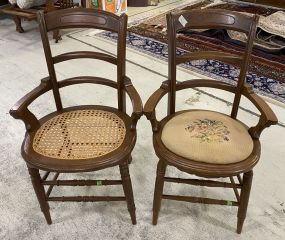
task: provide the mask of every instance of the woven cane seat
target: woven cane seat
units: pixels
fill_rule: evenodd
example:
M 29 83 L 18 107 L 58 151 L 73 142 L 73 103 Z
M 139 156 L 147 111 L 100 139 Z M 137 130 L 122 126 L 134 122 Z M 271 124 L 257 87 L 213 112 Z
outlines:
M 246 159 L 253 152 L 253 141 L 246 128 L 243 124 L 236 120 L 231 118 L 227 115 L 211 111 L 198 110 L 200 111 L 190 111 L 175 116 L 166 123 L 162 131 L 161 139 L 163 143 L 169 150 L 178 155 L 191 160 L 215 164 L 227 164 L 239 162 Z
M 88 110 L 77 110 L 63 113 L 54 117 L 43 124 L 37 131 L 33 140 L 33 147 L 34 151 L 44 156 L 59 159 L 65 159 L 70 160 L 94 158 L 105 155 L 119 148 L 123 142 L 126 134 L 126 128 L 122 119 L 115 114 L 111 112 L 100 110 L 90 109 Z

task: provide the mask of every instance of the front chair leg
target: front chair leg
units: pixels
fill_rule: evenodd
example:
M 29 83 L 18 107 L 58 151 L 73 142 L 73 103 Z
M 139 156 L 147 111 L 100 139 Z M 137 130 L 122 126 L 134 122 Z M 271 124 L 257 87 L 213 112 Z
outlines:
M 160 209 L 163 191 L 164 182 L 164 178 L 166 170 L 167 165 L 161 160 L 159 160 L 157 167 L 157 173 L 155 187 L 153 205 L 153 217 L 152 224 L 155 225 L 157 224 L 158 217 Z
M 21 18 L 17 16 L 13 16 L 13 21 L 15 22 L 16 26 L 16 31 L 20 33 L 24 33 L 24 29 L 22 27 L 21 22 Z
M 253 171 L 248 171 L 250 172 L 244 173 L 243 178 L 243 186 L 241 190 L 240 205 L 238 209 L 238 213 L 237 218 L 238 216 L 237 229 L 237 233 L 240 234 L 242 230 L 243 224 L 246 217 L 246 215 L 248 204 L 250 193 L 252 183 Z
M 130 157 L 128 159 L 128 164 L 131 164 L 133 159 L 132 158 L 131 154 Z
M 58 43 L 59 40 L 62 40 L 62 38 L 59 30 L 54 30 L 53 33 L 53 38 L 55 41 L 55 43 Z
M 52 223 L 50 214 L 49 209 L 49 205 L 46 199 L 44 187 L 41 182 L 41 178 L 38 169 L 28 167 L 29 172 L 32 182 L 36 195 L 40 205 L 41 210 L 43 213 L 48 224 L 50 224 Z
M 123 188 L 127 203 L 128 209 L 129 212 L 131 217 L 132 223 L 134 226 L 136 223 L 136 219 L 134 198 L 133 195 L 132 185 L 129 173 L 128 161 L 124 161 L 119 167 L 120 167 L 120 173 L 121 175 Z

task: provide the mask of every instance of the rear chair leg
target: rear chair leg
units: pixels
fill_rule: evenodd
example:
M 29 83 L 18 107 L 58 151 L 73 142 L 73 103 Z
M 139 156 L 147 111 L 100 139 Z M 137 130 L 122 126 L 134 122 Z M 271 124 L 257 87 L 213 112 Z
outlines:
M 162 197 L 164 182 L 164 178 L 166 170 L 167 165 L 161 160 L 159 160 L 157 168 L 157 175 L 156 179 L 154 195 L 153 206 L 153 217 L 152 224 L 155 225 L 157 224 L 158 217 L 160 209 Z
M 248 171 L 250 172 L 244 173 L 243 178 L 243 186 L 241 190 L 240 203 L 239 210 L 238 208 L 238 213 L 237 218 L 238 216 L 237 229 L 237 233 L 240 234 L 242 230 L 243 224 L 246 217 L 246 215 L 248 204 L 250 193 L 252 183 L 253 171 Z
M 52 223 L 50 214 L 49 209 L 49 205 L 46 199 L 44 187 L 41 182 L 41 178 L 38 169 L 28 167 L 29 172 L 32 182 L 36 195 L 40 205 L 41 210 L 43 213 L 47 222 L 50 225 Z
M 127 203 L 128 209 L 129 212 L 131 217 L 132 223 L 134 226 L 136 223 L 136 219 L 134 198 L 133 195 L 132 185 L 129 173 L 128 161 L 124 161 L 119 167 L 120 167 L 120 173 L 121 175 L 123 188 Z

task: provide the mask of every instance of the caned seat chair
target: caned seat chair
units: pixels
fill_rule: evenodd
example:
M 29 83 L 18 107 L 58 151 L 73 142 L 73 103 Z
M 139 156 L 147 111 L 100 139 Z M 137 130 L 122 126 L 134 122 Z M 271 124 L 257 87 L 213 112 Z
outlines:
M 26 133 L 22 147 L 22 155 L 27 165 L 39 204 L 48 224 L 52 223 L 49 211 L 48 201 L 96 201 L 126 201 L 133 225 L 136 224 L 135 207 L 128 163 L 136 141 L 136 124 L 142 113 L 142 102 L 130 79 L 125 74 L 127 15 L 117 16 L 113 14 L 97 10 L 76 8 L 78 9 L 68 9 L 47 13 L 39 12 L 38 19 L 49 73 L 48 77 L 41 81 L 40 85 L 25 96 L 9 111 L 14 118 L 24 121 L 26 128 Z M 56 56 L 52 56 L 47 32 L 66 28 L 94 28 L 118 32 L 117 57 L 103 53 L 88 51 L 67 52 Z M 85 105 L 63 108 L 59 90 L 61 88 L 76 84 L 84 84 L 102 84 L 117 89 L 118 108 L 98 105 Z M 57 81 L 54 65 L 61 62 L 80 58 L 86 58 L 102 60 L 117 66 L 117 81 L 93 76 L 80 76 Z M 66 196 L 62 197 L 50 196 L 53 186 L 65 186 L 123 185 L 124 196 Z M 59 180 L 58 176 L 62 173 L 91 172 L 119 165 L 121 180 Z M 28 106 L 37 98 L 48 91 L 52 91 L 56 106 L 56 111 L 38 120 L 33 113 L 29 111 Z M 126 113 L 126 92 L 132 101 L 133 109 L 131 116 Z M 50 173 L 55 175 L 48 181 Z M 41 175 L 39 170 L 45 171 Z M 48 187 L 46 192 L 45 186 Z
M 237 232 L 241 233 L 242 228 L 246 215 L 253 174 L 252 170 L 259 160 L 261 150 L 259 137 L 264 128 L 277 123 L 277 118 L 270 108 L 245 82 L 247 68 L 249 61 L 258 20 L 256 16 L 248 16 L 235 12 L 219 10 L 186 10 L 175 13 L 169 13 L 167 17 L 168 37 L 168 56 L 169 72 L 168 79 L 147 101 L 144 108 L 144 113 L 151 122 L 153 131 L 153 143 L 156 154 L 159 159 L 155 187 L 153 207 L 153 224 L 156 226 L 161 204 L 161 200 L 165 199 L 207 204 L 214 204 L 238 206 L 238 215 Z M 187 53 L 181 56 L 176 56 L 176 32 L 192 29 L 210 29 L 228 29 L 245 33 L 248 37 L 244 54 L 240 56 L 230 54 L 219 51 L 210 51 Z M 215 111 L 196 109 L 175 111 L 176 91 L 197 87 L 217 88 L 234 94 L 232 109 L 229 115 Z M 237 84 L 233 84 L 207 79 L 199 79 L 177 82 L 176 69 L 178 64 L 201 59 L 217 60 L 240 67 L 240 73 Z M 201 186 L 233 188 L 237 201 L 231 201 L 189 196 L 163 195 L 164 182 L 181 183 Z M 246 96 L 261 113 L 259 121 L 256 126 L 248 127 L 237 119 L 241 96 Z M 181 171 L 201 177 L 188 179 L 173 178 L 164 176 L 168 165 L 173 166 Z M 165 94 L 168 94 L 168 115 L 159 122 L 156 117 L 156 106 Z M 214 180 L 208 178 L 229 178 L 229 182 Z

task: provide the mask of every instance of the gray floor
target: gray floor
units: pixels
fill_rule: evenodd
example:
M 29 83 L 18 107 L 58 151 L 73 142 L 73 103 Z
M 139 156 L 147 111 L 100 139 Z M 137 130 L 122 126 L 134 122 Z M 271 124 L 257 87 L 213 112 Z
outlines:
M 163 201 L 158 226 L 151 226 L 152 201 L 157 159 L 152 148 L 150 126 L 144 116 L 138 124 L 138 141 L 133 153 L 133 162 L 130 167 L 131 177 L 133 182 L 138 224 L 132 227 L 125 203 L 50 203 L 53 225 L 48 226 L 41 213 L 23 160 L 20 155 L 20 146 L 25 131 L 22 123 L 11 118 L 7 112 L 20 97 L 39 84 L 39 80 L 48 74 L 38 31 L 35 23 L 24 22 L 25 34 L 15 33 L 13 22 L 9 19 L 0 21 L 0 88 L 1 92 L 0 99 L 0 161 L 1 165 L 0 178 L 0 239 L 133 239 L 281 239 L 285 239 L 285 193 L 284 162 L 285 148 L 282 138 L 285 134 L 285 107 L 268 100 L 280 120 L 280 124 L 265 130 L 261 138 L 262 146 L 262 157 L 255 169 L 253 185 L 247 217 L 242 235 L 235 234 L 236 218 L 236 208 L 169 201 Z M 129 49 L 127 55 L 127 72 L 142 97 L 144 103 L 150 95 L 165 79 L 167 72 L 167 64 Z M 95 37 L 88 31 L 65 32 L 63 39 L 59 44 L 51 44 L 54 53 L 78 49 L 88 50 L 101 49 L 108 52 L 115 52 L 115 45 Z M 223 112 L 228 112 L 230 108 L 225 101 L 230 97 L 222 92 L 205 90 L 208 92 L 200 94 L 195 91 L 184 91 L 179 95 L 177 103 L 179 109 L 202 107 L 209 109 L 218 109 Z M 106 105 L 115 105 L 115 94 L 112 99 L 106 88 L 80 87 L 76 86 L 62 91 L 64 106 L 97 102 Z M 75 65 L 64 63 L 56 70 L 60 79 L 82 73 L 86 75 L 97 73 L 102 76 L 114 77 L 113 68 L 98 61 L 78 60 Z M 200 188 L 166 183 L 165 192 L 188 195 L 192 194 L 233 200 L 234 196 L 231 190 Z M 50 93 L 33 103 L 31 109 L 41 116 L 55 109 Z M 118 187 L 84 188 L 76 189 L 74 195 L 87 194 L 122 194 L 122 188 Z M 100 172 L 68 176 L 69 180 L 76 177 L 85 178 L 119 178 L 118 168 L 111 168 Z M 255 123 L 258 119 L 255 114 L 256 110 L 243 99 L 244 110 L 240 110 L 239 117 L 250 125 Z M 196 77 L 195 73 L 181 71 L 177 74 L 181 80 Z M 169 167 L 167 174 L 172 176 L 187 177 L 187 175 Z M 69 187 L 54 192 L 58 195 L 74 194 Z M 165 100 L 159 105 L 158 116 L 164 116 Z M 192 102 L 194 96 L 197 101 Z M 135 16 L 138 12 L 132 12 Z M 215 95 L 218 99 L 210 96 Z

